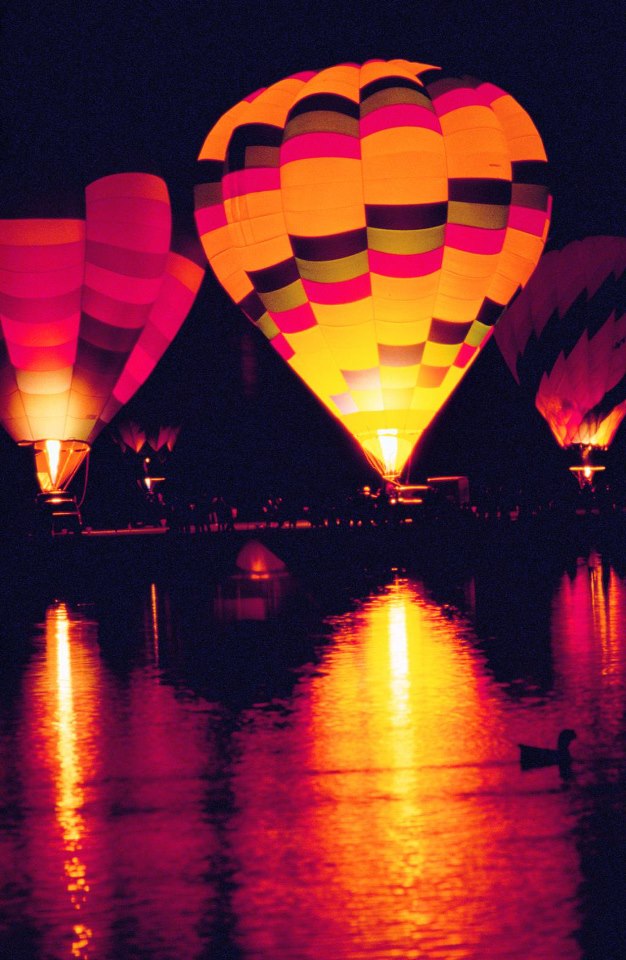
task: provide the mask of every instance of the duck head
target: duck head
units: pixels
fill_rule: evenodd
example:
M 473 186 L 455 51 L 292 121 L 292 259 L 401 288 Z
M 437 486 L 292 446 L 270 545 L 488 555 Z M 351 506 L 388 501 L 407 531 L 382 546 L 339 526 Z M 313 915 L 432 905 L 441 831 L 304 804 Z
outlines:
M 561 731 L 558 737 L 558 752 L 567 752 L 572 741 L 576 739 L 576 734 L 574 730 L 569 728 Z

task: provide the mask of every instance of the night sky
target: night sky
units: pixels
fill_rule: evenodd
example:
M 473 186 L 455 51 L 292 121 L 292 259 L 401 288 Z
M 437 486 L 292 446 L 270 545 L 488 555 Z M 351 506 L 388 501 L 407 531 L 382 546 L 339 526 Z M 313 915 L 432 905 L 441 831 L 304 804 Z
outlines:
M 243 2 L 121 2 L 5 0 L 0 43 L 1 217 L 82 216 L 84 185 L 101 176 L 132 169 L 162 175 L 170 188 L 178 246 L 194 246 L 193 186 L 198 176 L 196 158 L 206 133 L 223 112 L 244 96 L 291 73 L 347 61 L 404 58 L 440 66 L 450 76 L 469 74 L 503 87 L 528 110 L 542 136 L 550 163 L 555 204 L 548 249 L 593 234 L 622 234 L 625 207 L 623 73 L 625 39 L 623 5 L 616 0 L 594 4 L 572 0 L 565 3 L 470 0 L 385 0 L 377 5 L 357 0 L 349 4 L 275 0 L 270 4 Z M 371 479 L 371 472 L 353 442 L 236 309 L 209 271 L 197 301 L 179 336 L 153 376 L 120 416 L 184 424 L 175 456 L 178 473 L 207 492 L 218 489 L 344 487 Z M 562 459 L 541 417 L 525 402 L 492 341 L 429 431 L 412 460 L 411 480 L 433 473 L 467 472 L 475 482 L 526 477 L 530 485 L 562 467 Z M 90 483 L 97 487 L 106 470 L 122 456 L 105 433 L 94 446 Z M 0 447 L 4 473 L 24 469 L 4 435 Z M 610 453 L 615 464 L 623 463 L 626 440 L 621 432 Z

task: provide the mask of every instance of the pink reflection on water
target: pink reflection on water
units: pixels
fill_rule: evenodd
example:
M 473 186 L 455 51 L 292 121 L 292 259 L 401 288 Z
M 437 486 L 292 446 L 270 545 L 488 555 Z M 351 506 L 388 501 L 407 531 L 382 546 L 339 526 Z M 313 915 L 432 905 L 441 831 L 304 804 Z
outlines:
M 216 849 L 215 835 L 204 815 L 207 773 L 211 768 L 211 751 L 205 742 L 206 716 L 177 699 L 174 691 L 146 669 L 131 673 L 127 687 L 115 682 L 101 660 L 96 624 L 59 604 L 48 609 L 43 631 L 43 648 L 28 670 L 23 691 L 23 719 L 17 764 L 24 783 L 25 819 L 22 827 L 26 877 L 32 890 L 29 911 L 42 937 L 43 956 L 87 960 L 141 954 L 157 960 L 198 956 L 204 942 L 200 927 L 211 914 L 212 887 L 204 875 Z M 156 628 L 151 641 L 157 651 L 159 639 Z
M 573 960 L 581 955 L 571 935 L 577 926 L 575 895 L 580 876 L 567 798 L 553 770 L 528 779 L 520 772 L 516 746 L 509 736 L 501 692 L 470 645 L 466 625 L 427 600 L 419 584 L 400 581 L 332 622 L 333 638 L 317 670 L 301 677 L 292 708 L 277 703 L 252 713 L 237 741 L 239 757 L 232 782 L 237 806 L 230 839 L 238 869 L 234 903 L 239 941 L 246 960 L 357 960 L 361 958 L 451 958 L 527 957 L 536 960 Z
M 626 699 L 626 659 L 623 654 L 624 630 L 626 623 L 626 583 L 593 551 L 587 558 L 580 558 L 573 576 L 563 576 L 552 606 L 555 665 L 561 695 L 570 705 L 571 715 L 578 732 L 578 741 L 572 746 L 572 753 L 582 757 L 601 750 L 615 754 L 614 739 L 621 734 L 624 703 Z

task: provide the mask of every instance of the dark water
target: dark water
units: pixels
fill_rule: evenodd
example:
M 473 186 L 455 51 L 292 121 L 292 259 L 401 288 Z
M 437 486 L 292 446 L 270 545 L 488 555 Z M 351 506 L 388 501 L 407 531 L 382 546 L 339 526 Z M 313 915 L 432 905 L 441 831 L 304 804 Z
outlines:
M 198 574 L 192 588 L 170 573 L 160 581 L 102 579 L 80 593 L 38 598 L 4 611 L 0 690 L 0 952 L 1 960 L 195 960 L 451 960 L 616 960 L 626 954 L 626 576 L 594 551 L 564 565 L 487 564 L 475 575 L 390 569 L 343 580 L 341 589 L 325 577 L 215 580 Z M 576 728 L 571 776 L 562 776 L 557 767 L 521 772 L 517 742 L 552 745 L 560 728 Z

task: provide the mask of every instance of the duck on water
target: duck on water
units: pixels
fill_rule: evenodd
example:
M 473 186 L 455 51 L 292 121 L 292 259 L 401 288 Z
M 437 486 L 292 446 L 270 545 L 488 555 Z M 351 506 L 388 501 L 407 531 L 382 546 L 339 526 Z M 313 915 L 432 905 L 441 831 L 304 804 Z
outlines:
M 559 733 L 556 749 L 532 746 L 519 743 L 521 768 L 525 770 L 553 765 L 557 765 L 562 769 L 569 768 L 572 759 L 569 750 L 570 743 L 577 738 L 574 730 L 568 728 L 563 730 Z

